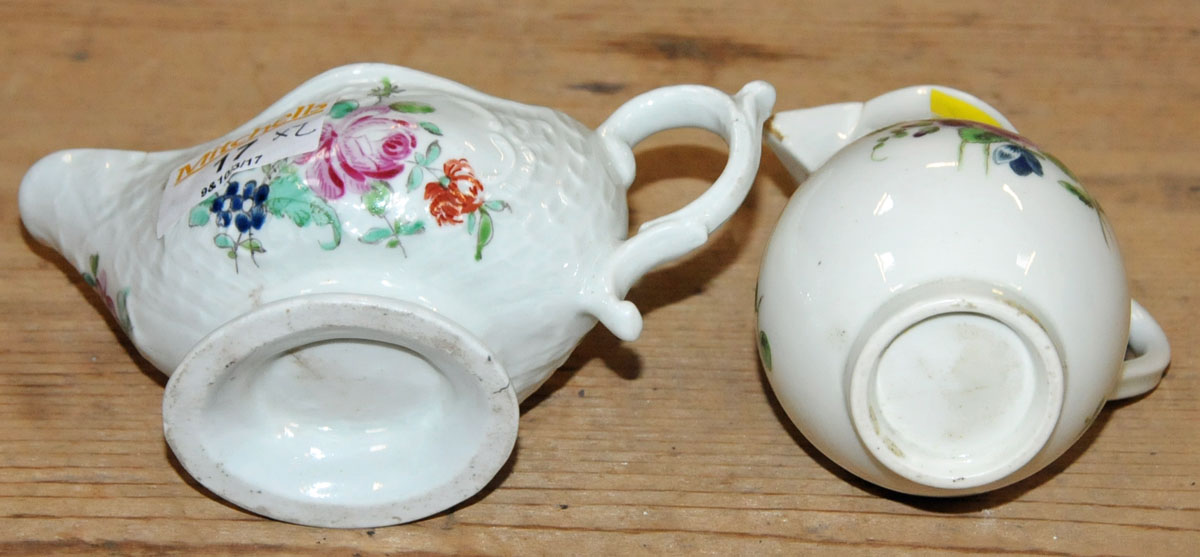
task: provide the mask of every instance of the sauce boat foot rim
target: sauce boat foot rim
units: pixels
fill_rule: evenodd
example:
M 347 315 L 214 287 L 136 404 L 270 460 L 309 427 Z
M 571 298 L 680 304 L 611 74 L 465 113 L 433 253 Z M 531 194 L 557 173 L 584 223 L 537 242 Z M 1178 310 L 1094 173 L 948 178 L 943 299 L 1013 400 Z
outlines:
M 517 436 L 519 409 L 514 389 L 498 359 L 469 332 L 435 312 L 412 303 L 367 295 L 309 294 L 268 304 L 217 329 L 198 343 L 170 377 L 164 396 L 163 413 L 165 438 L 189 474 L 215 494 L 253 512 L 279 520 L 313 526 L 352 528 L 391 525 L 420 519 L 456 505 L 481 490 L 508 460 Z

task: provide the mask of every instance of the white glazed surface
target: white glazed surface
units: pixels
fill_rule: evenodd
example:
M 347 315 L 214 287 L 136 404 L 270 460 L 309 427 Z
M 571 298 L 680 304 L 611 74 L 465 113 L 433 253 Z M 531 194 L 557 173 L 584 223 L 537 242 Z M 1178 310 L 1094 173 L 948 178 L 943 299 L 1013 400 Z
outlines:
M 922 126 L 907 128 L 903 136 L 880 141 L 896 129 L 852 132 L 853 120 L 839 140 L 850 143 L 827 159 L 825 152 L 797 152 L 792 134 L 820 133 L 815 126 L 830 124 L 829 110 L 815 109 L 819 118 L 808 128 L 787 126 L 805 119 L 801 113 L 774 122 L 771 146 L 794 165 L 825 163 L 803 182 L 781 215 L 765 254 L 760 277 L 757 304 L 764 365 L 773 388 L 791 419 L 818 449 L 855 474 L 890 489 L 924 495 L 960 495 L 990 490 L 1025 478 L 1062 454 L 1084 431 L 1113 392 L 1121 373 L 1130 321 L 1130 302 L 1117 243 L 1094 200 L 1061 185 L 1079 183 L 1049 158 L 1040 158 L 1042 174 L 1020 175 L 994 154 L 1003 142 L 1036 152 L 1032 145 L 1004 137 L 989 145 L 965 142 L 954 125 L 938 124 L 939 130 L 913 137 Z M 863 399 L 871 391 L 855 369 L 858 351 L 874 342 L 884 353 L 879 387 L 908 402 L 892 406 L 893 418 L 908 420 L 915 439 L 907 452 L 888 447 Z M 871 340 L 871 333 L 894 312 L 916 315 L 920 305 L 940 305 L 941 325 L 915 325 L 892 345 Z M 911 453 L 924 443 L 940 451 L 962 450 L 963 474 Z M 961 441 L 965 431 L 981 439 L 1004 440 L 1006 455 L 985 454 L 991 449 Z M 968 377 L 972 367 L 1018 370 L 1006 377 Z M 992 121 L 1012 130 L 1001 116 Z M 958 423 L 936 423 L 952 415 Z M 905 307 L 907 295 L 918 305 Z M 921 469 L 937 472 L 923 478 Z
M 139 351 L 174 382 L 184 375 L 213 373 L 196 353 L 217 350 L 223 327 L 282 326 L 273 309 L 241 321 L 274 302 L 354 294 L 383 310 L 401 309 L 429 322 L 449 320 L 465 345 L 483 345 L 510 380 L 501 387 L 523 400 L 545 381 L 598 319 L 622 339 L 633 340 L 641 331 L 641 315 L 623 295 L 644 272 L 700 246 L 740 205 L 753 182 L 761 150 L 761 128 L 775 100 L 771 85 L 754 81 L 734 97 L 708 87 L 684 85 L 655 90 L 628 101 L 596 132 L 555 111 L 494 98 L 438 77 L 391 65 L 361 64 L 332 70 L 312 79 L 227 136 L 189 149 L 157 153 L 98 150 L 63 151 L 44 158 L 27 173 L 20 190 L 21 218 L 33 237 L 57 250 L 95 286 Z M 261 206 L 253 225 L 233 219 L 235 191 L 219 202 L 203 196 L 159 238 L 155 230 L 165 182 L 176 168 L 299 107 L 317 103 L 344 109 L 326 118 L 321 139 L 340 137 L 339 156 L 328 160 L 361 169 L 381 160 L 379 145 L 392 134 L 407 135 L 402 173 L 349 185 L 321 179 L 321 156 L 296 155 L 277 165 L 255 167 L 231 177 L 243 191 L 247 183 L 270 186 L 259 200 L 253 188 L 240 201 L 244 220 Z M 632 145 L 655 131 L 686 126 L 708 129 L 728 141 L 731 156 L 723 173 L 707 192 L 678 211 L 649 222 L 628 240 L 626 193 L 635 173 Z M 262 514 L 317 526 L 364 526 L 404 522 L 441 509 L 424 503 L 394 515 L 412 491 L 355 511 L 355 491 L 316 493 L 295 503 L 284 493 L 273 499 L 239 497 L 223 483 L 213 489 Z M 309 356 L 348 361 L 343 370 L 370 367 L 370 359 L 396 349 L 355 345 L 360 327 L 346 330 L 342 346 L 285 356 L 297 361 Z M 296 383 L 260 381 L 258 395 L 236 397 L 239 404 L 257 404 L 279 389 L 303 398 L 317 395 Z M 180 458 L 202 480 L 219 476 L 220 458 Z M 349 473 L 379 475 L 386 486 L 404 472 L 393 465 Z M 262 377 L 297 375 L 294 363 L 262 366 Z M 172 396 L 163 403 L 166 419 L 192 420 Z M 470 495 L 459 485 L 447 487 L 455 496 L 429 496 L 444 506 Z M 489 466 L 508 454 L 509 447 L 486 447 Z M 211 382 L 187 381 L 217 398 L 227 396 Z M 381 391 L 408 390 L 380 371 Z M 358 443 L 368 443 L 360 418 L 354 427 Z M 336 373 L 329 374 L 322 388 L 338 389 Z M 244 434 L 272 437 L 274 425 Z M 260 489 L 287 491 L 264 478 Z M 247 438 L 229 441 L 229 448 L 253 443 Z M 194 434 L 221 435 L 212 429 L 193 428 Z M 208 195 L 226 195 L 224 183 Z M 186 407 L 207 413 L 205 403 Z

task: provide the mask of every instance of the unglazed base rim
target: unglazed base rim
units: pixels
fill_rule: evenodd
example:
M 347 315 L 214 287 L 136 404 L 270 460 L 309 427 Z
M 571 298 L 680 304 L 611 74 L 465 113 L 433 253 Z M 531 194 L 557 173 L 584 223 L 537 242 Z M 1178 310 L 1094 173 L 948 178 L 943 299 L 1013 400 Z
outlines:
M 883 307 L 873 318 L 857 343 L 858 349 L 849 362 L 848 403 L 853 425 L 863 445 L 876 460 L 894 473 L 917 484 L 938 490 L 946 496 L 958 491 L 974 493 L 981 488 L 1010 480 L 1042 450 L 1057 426 L 1063 403 L 1065 377 L 1056 342 L 1031 313 L 1014 296 L 989 288 L 976 288 L 974 284 L 958 285 L 952 283 L 930 286 L 899 297 Z M 961 467 L 950 459 L 926 458 L 903 453 L 892 439 L 881 432 L 874 400 L 876 373 L 885 352 L 900 335 L 925 320 L 951 314 L 964 314 L 981 316 L 995 320 L 1006 326 L 1020 338 L 1036 368 L 1035 379 L 1044 381 L 1039 408 L 1029 412 L 1034 428 L 1025 435 L 1017 437 L 1005 456 L 980 465 Z
M 291 298 L 265 305 L 224 325 L 200 341 L 176 368 L 165 390 L 163 406 L 164 434 L 170 447 L 187 472 L 216 495 L 244 509 L 278 520 L 310 526 L 345 528 L 384 526 L 414 521 L 449 508 L 480 492 L 504 465 L 515 446 L 520 406 L 506 372 L 487 348 L 465 329 L 423 306 L 380 297 L 345 294 L 315 294 Z M 208 455 L 204 417 L 223 371 L 248 358 L 254 358 L 265 349 L 277 353 L 305 344 L 340 338 L 361 339 L 390 344 L 413 352 L 459 372 L 458 383 L 474 390 L 486 401 L 479 445 L 458 473 L 438 485 L 431 485 L 415 495 L 369 503 L 298 498 L 295 493 L 277 493 L 225 471 L 223 463 Z

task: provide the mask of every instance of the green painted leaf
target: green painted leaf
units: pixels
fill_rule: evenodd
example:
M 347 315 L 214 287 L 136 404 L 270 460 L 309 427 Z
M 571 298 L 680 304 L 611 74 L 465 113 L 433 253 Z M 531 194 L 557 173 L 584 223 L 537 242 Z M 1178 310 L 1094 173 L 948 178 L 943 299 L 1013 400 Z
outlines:
M 401 241 L 397 238 L 393 237 L 393 238 L 389 240 L 386 244 L 387 248 L 395 248 L 399 246 Z
M 419 167 L 414 167 L 410 172 L 406 185 L 406 189 L 409 193 L 419 187 L 423 178 L 423 170 Z
M 477 238 L 477 243 L 476 247 L 475 260 L 481 260 L 483 248 L 490 243 L 493 233 L 492 219 L 489 213 L 485 210 L 480 210 L 479 232 Z
M 389 105 L 390 108 L 395 111 L 405 113 L 422 114 L 434 112 L 434 107 L 424 103 L 410 101 L 408 102 L 397 102 Z
M 237 255 L 236 254 L 236 249 L 230 249 L 226 252 L 226 256 L 231 259 L 236 259 Z
M 93 275 L 98 276 L 99 274 L 98 266 L 99 256 L 98 254 L 94 254 L 89 257 L 89 269 Z
M 450 178 L 446 176 L 441 176 L 438 181 L 443 187 L 448 186 L 450 182 Z
M 127 300 L 131 289 L 129 286 L 120 290 L 117 294 L 115 306 L 116 306 L 116 316 L 119 323 L 123 330 L 128 334 L 132 332 L 132 324 L 128 312 Z
M 237 244 L 230 235 L 225 233 L 219 233 L 214 238 L 214 243 L 218 248 L 227 249 L 233 248 Z
M 870 158 L 875 161 L 882 161 L 887 159 L 887 157 L 877 157 L 877 151 L 886 144 L 886 137 L 876 143 L 872 149 L 871 153 Z
M 760 354 L 763 362 L 764 367 L 768 372 L 772 372 L 772 357 L 770 345 L 768 338 L 765 332 L 761 331 L 759 333 Z
M 243 246 L 252 253 L 265 253 L 265 250 L 260 240 L 255 238 L 251 238 L 243 242 Z
M 375 227 L 368 230 L 359 240 L 365 243 L 372 244 L 377 243 L 385 239 L 393 236 L 392 230 L 382 227 Z
M 990 131 L 983 129 L 969 127 L 959 128 L 959 135 L 966 143 L 978 143 L 987 144 L 1006 141 L 1006 139 Z
M 510 208 L 506 202 L 498 200 L 489 200 L 484 203 L 484 207 L 490 210 L 499 211 L 506 210 Z
M 425 158 L 427 162 L 426 164 L 431 164 L 435 162 L 440 155 L 440 144 L 436 140 L 429 144 L 426 150 Z
M 211 212 L 211 208 L 214 196 L 210 196 L 209 198 L 192 208 L 189 214 L 188 223 L 190 227 L 204 226 L 209 223 Z
M 422 121 L 418 123 L 420 127 L 430 133 L 437 136 L 442 136 L 443 134 L 440 128 L 435 124 L 431 122 L 426 121 Z
M 280 207 L 279 211 L 285 214 L 299 227 L 304 227 L 308 225 L 312 217 L 311 206 L 300 202 L 288 201 L 281 201 L 280 203 L 267 205 L 269 209 L 272 205 L 276 205 Z
M 468 234 L 474 234 L 476 223 L 476 212 L 468 213 L 467 222 L 467 230 Z
M 1095 201 L 1088 193 L 1079 186 L 1063 180 L 1059 180 L 1058 183 L 1065 189 L 1075 196 L 1089 208 L 1095 208 Z
M 339 101 L 334 104 L 330 111 L 330 117 L 334 119 L 339 119 L 344 117 L 359 107 L 358 102 L 351 100 L 342 100 L 344 101 Z
M 331 241 L 318 243 L 325 250 L 335 249 L 341 243 L 341 223 L 334 209 L 310 190 L 294 170 L 283 174 L 271 182 L 269 195 L 264 207 L 274 216 L 288 218 L 299 227 L 305 227 L 310 223 L 320 226 L 329 226 L 333 236 Z
M 372 215 L 377 217 L 381 217 L 385 215 L 391 200 L 391 195 L 392 191 L 386 182 L 376 180 L 370 184 L 370 190 L 362 195 L 362 199 L 368 212 Z
M 426 166 L 428 163 L 424 154 L 420 153 L 414 153 L 414 159 L 417 165 Z
M 419 220 L 418 221 L 408 222 L 401 222 L 397 221 L 395 225 L 395 233 L 399 235 L 411 235 L 421 233 L 424 231 L 424 222 Z
M 382 99 L 402 91 L 403 90 L 391 83 L 390 79 L 385 77 L 381 79 L 380 86 L 373 88 L 370 93 L 371 94 L 377 97 L 382 101 Z
M 309 202 L 316 197 L 303 182 L 296 172 L 289 172 L 281 175 L 271 182 L 268 198 L 264 206 L 273 216 L 290 218 L 297 226 L 305 227 L 311 218 L 311 212 L 309 208 Z
M 94 288 L 98 287 L 98 281 L 92 273 L 85 271 L 81 274 L 83 279 L 90 287 Z

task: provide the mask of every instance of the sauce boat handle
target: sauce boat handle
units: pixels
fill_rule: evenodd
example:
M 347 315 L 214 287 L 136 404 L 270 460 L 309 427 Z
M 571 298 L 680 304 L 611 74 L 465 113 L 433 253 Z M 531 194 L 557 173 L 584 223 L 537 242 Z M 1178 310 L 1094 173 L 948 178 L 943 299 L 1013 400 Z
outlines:
M 713 88 L 696 85 L 680 85 L 661 88 L 642 94 L 623 105 L 597 130 L 609 154 L 609 168 L 628 188 L 636 174 L 632 147 L 653 133 L 676 128 L 690 127 L 708 130 L 722 137 L 729 146 L 728 160 L 722 173 L 708 190 L 682 208 L 643 224 L 635 235 L 619 245 L 605 265 L 588 309 L 616 335 L 627 341 L 639 336 L 642 325 L 641 315 L 633 304 L 622 299 L 637 279 L 655 267 L 675 259 L 702 245 L 711 233 L 732 216 L 745 198 L 755 179 L 761 155 L 762 127 L 774 104 L 776 90 L 764 81 L 753 81 L 732 96 Z

